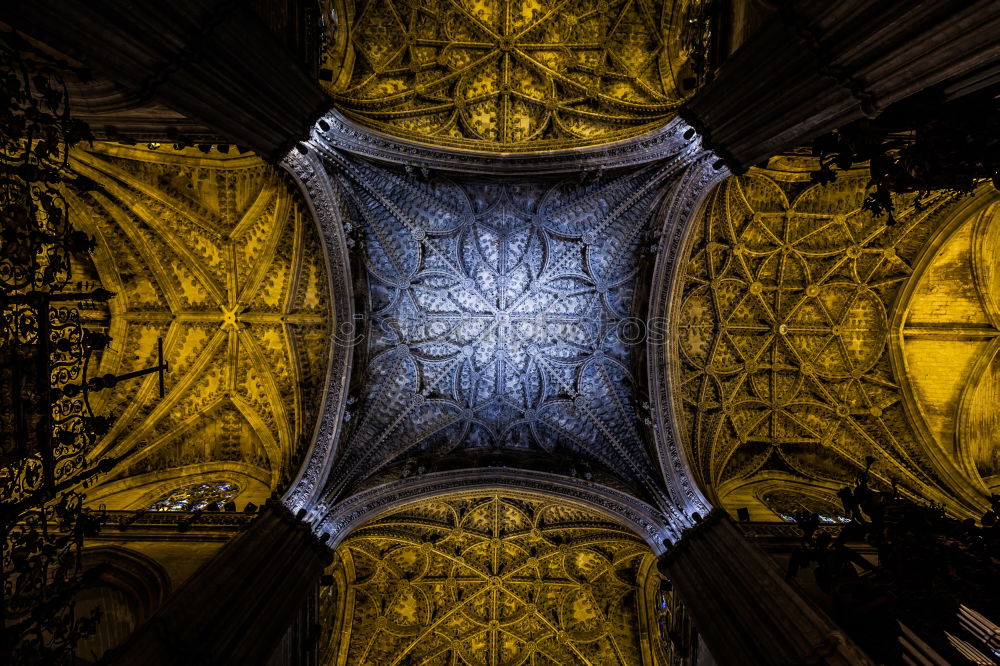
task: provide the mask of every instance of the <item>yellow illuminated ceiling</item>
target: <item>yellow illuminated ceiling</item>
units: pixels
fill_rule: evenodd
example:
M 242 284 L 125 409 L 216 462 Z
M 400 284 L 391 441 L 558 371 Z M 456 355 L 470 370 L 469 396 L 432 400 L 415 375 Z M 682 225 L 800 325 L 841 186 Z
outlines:
M 962 217 L 943 233 L 940 248 L 920 266 L 905 306 L 901 332 L 902 352 L 917 412 L 930 435 L 944 452 L 955 457 L 972 478 L 980 477 L 994 493 L 1000 488 L 1000 354 L 1000 205 L 993 204 L 978 212 Z
M 335 604 L 327 606 L 323 619 L 327 634 L 325 664 L 432 665 L 552 665 L 591 664 L 595 666 L 654 663 L 639 642 L 645 615 L 639 612 L 639 593 L 653 558 L 647 545 L 631 532 L 590 511 L 557 502 L 501 496 L 457 497 L 453 496 L 409 506 L 357 529 L 338 549 L 333 572 L 338 581 Z
M 334 9 L 341 21 L 339 34 L 330 43 L 325 65 L 337 74 L 327 86 L 340 110 L 356 121 L 386 133 L 424 143 L 485 151 L 518 152 L 599 144 L 642 134 L 666 123 L 682 100 L 677 80 L 688 56 L 680 43 L 690 0 L 655 2 L 646 0 L 371 0 L 352 3 L 348 0 Z
M 867 170 L 848 172 L 826 187 L 810 185 L 807 164 L 787 158 L 773 161 L 770 170 L 754 169 L 746 176 L 727 179 L 711 193 L 689 237 L 684 271 L 674 285 L 673 353 L 672 384 L 679 427 L 692 471 L 711 498 L 729 508 L 748 506 L 762 519 L 795 504 L 830 514 L 839 504 L 834 491 L 852 482 L 864 468 L 866 456 L 876 457 L 872 483 L 886 489 L 895 478 L 906 493 L 956 506 L 975 504 L 981 496 L 978 478 L 958 473 L 954 460 L 943 457 L 917 433 L 909 417 L 906 386 L 892 360 L 893 339 L 890 328 L 895 301 L 913 273 L 930 238 L 958 203 L 942 193 L 914 207 L 911 197 L 897 197 L 898 221 L 893 227 L 860 208 L 866 192 Z M 945 367 L 978 351 L 938 335 L 939 348 L 914 351 L 920 360 Z M 965 318 L 938 281 L 930 277 L 926 289 L 938 295 L 951 327 Z M 916 373 L 918 390 L 946 390 L 938 378 Z M 922 343 L 907 338 L 908 350 Z
M 205 156 L 193 150 L 177 153 L 99 144 L 72 154 L 73 169 L 96 182 L 97 190 L 72 200 L 76 222 L 98 241 L 93 260 L 103 285 L 116 294 L 110 303 L 110 349 L 102 355 L 99 372 L 120 374 L 155 365 L 157 339 L 162 339 L 167 363 L 164 399 L 159 398 L 155 375 L 120 384 L 97 401 L 95 411 L 115 416 L 111 430 L 97 448 L 112 455 L 131 454 L 105 483 L 88 491 L 90 498 L 116 509 L 153 501 L 174 487 L 217 478 L 233 481 L 246 492 L 241 499 L 263 499 L 296 472 L 300 458 L 311 438 L 326 372 L 329 334 L 333 325 L 322 249 L 314 223 L 297 190 L 256 156 Z

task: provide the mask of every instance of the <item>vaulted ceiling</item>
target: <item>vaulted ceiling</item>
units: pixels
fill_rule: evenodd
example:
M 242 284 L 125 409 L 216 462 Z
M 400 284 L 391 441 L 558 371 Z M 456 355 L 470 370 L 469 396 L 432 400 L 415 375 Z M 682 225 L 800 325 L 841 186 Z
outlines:
M 181 487 L 189 505 L 220 488 L 254 502 L 296 483 L 286 502 L 340 542 L 323 613 L 327 664 L 655 664 L 642 597 L 656 549 L 710 503 L 768 520 L 805 508 L 833 517 L 841 511 L 835 493 L 874 460 L 873 483 L 970 514 L 1000 479 L 995 435 L 998 386 L 1000 208 L 944 195 L 898 198 L 895 225 L 862 210 L 868 175 L 850 171 L 825 187 L 809 182 L 810 161 L 788 156 L 722 182 L 694 131 L 675 116 L 690 72 L 689 12 L 697 0 L 329 0 L 323 4 L 334 25 L 323 61 L 332 109 L 284 163 L 298 184 L 255 157 L 98 144 L 72 153 L 73 169 L 97 185 L 90 195 L 69 194 L 77 223 L 98 240 L 91 274 L 117 296 L 90 315 L 114 337 L 98 372 L 123 374 L 155 364 L 157 339 L 170 366 L 161 400 L 154 375 L 122 384 L 94 406 L 117 417 L 95 454 L 130 457 L 87 493 L 111 508 L 145 508 Z
M 169 367 L 165 377 L 165 397 L 159 398 L 156 375 L 125 382 L 95 400 L 95 410 L 115 416 L 111 430 L 98 445 L 98 451 L 113 456 L 129 454 L 126 464 L 87 492 L 91 499 L 116 509 L 149 504 L 176 487 L 221 479 L 235 483 L 245 500 L 259 501 L 291 480 L 311 440 L 326 375 L 329 336 L 333 323 L 325 263 L 314 221 L 296 188 L 253 155 L 204 155 L 192 149 L 180 152 L 99 144 L 72 152 L 73 170 L 93 181 L 96 189 L 71 201 L 77 223 L 98 240 L 93 259 L 100 282 L 116 295 L 109 303 L 111 345 L 103 355 L 97 372 L 121 374 L 156 365 L 158 339 Z
M 483 495 L 450 497 L 407 506 L 359 528 L 337 551 L 338 556 L 330 570 L 336 584 L 326 590 L 320 618 L 326 628 L 323 643 L 324 663 L 338 666 L 352 664 L 419 664 L 426 665 L 477 664 L 487 666 L 506 664 L 624 666 L 655 663 L 649 641 L 640 637 L 649 631 L 642 592 L 647 577 L 659 578 L 649 548 L 630 531 L 590 511 L 559 502 L 527 497 Z
M 338 20 L 335 40 L 331 40 L 324 60 L 331 73 L 327 87 L 338 109 L 350 118 L 372 128 L 412 141 L 483 151 L 524 152 L 604 143 L 642 134 L 669 121 L 683 98 L 680 81 L 688 55 L 683 38 L 689 3 L 638 0 L 431 0 L 418 2 L 397 0 L 345 0 L 329 4 Z
M 720 184 L 710 195 L 690 230 L 681 277 L 674 283 L 671 382 L 679 429 L 693 473 L 712 500 L 732 509 L 747 505 L 758 518 L 772 515 L 764 507 L 786 516 L 804 507 L 832 517 L 843 512 L 834 493 L 864 471 L 868 455 L 875 459 L 871 482 L 887 489 L 894 481 L 912 497 L 946 503 L 961 512 L 979 507 L 996 465 L 988 431 L 996 410 L 984 406 L 992 399 L 996 289 L 990 240 L 996 232 L 993 208 L 971 215 L 956 196 L 940 192 L 917 203 L 912 195 L 896 197 L 896 224 L 862 209 L 868 177 L 867 170 L 850 171 L 825 187 L 810 183 L 811 160 L 788 157 Z
M 504 466 L 559 470 L 564 474 L 595 479 L 656 501 L 662 486 L 640 412 L 641 383 L 634 376 L 644 331 L 634 323 L 645 307 L 642 299 L 634 299 L 638 276 L 647 263 L 651 216 L 671 172 L 661 165 L 581 184 L 578 179 L 507 183 L 481 179 L 434 177 L 417 181 L 396 170 L 350 159 L 333 159 L 330 165 L 350 228 L 356 230 L 358 286 L 365 291 L 367 321 L 355 348 L 356 396 L 331 482 L 338 498 L 367 477 L 376 482 L 415 472 L 466 466 Z

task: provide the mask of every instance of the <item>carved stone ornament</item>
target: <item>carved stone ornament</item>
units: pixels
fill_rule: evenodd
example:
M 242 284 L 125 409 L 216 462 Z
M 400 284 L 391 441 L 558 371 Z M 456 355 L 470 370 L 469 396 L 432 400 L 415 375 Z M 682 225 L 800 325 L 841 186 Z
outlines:
M 338 329 L 345 322 L 354 322 L 354 306 L 351 277 L 343 224 L 329 177 L 315 152 L 303 155 L 293 149 L 282 161 L 282 165 L 296 180 L 309 202 L 327 252 L 327 272 L 332 303 Z M 353 351 L 350 339 L 334 334 L 331 341 L 327 384 L 308 457 L 297 478 L 283 497 L 283 501 L 293 512 L 312 506 L 318 493 L 322 490 L 336 450 L 347 396 L 347 383 L 350 377 Z
M 393 137 L 365 127 L 349 119 L 335 109 L 331 109 L 321 120 L 313 135 L 311 143 L 419 170 L 432 169 L 477 174 L 528 176 L 532 175 L 598 172 L 691 154 L 694 143 L 689 132 L 693 132 L 688 124 L 679 118 L 674 118 L 662 126 L 640 136 L 595 146 L 514 154 L 495 154 L 444 147 L 433 147 L 405 138 Z
M 668 342 L 659 349 L 650 372 L 662 372 L 659 423 L 675 423 L 692 474 L 711 500 L 727 508 L 748 506 L 762 518 L 785 512 L 790 492 L 826 515 L 840 503 L 835 493 L 872 464 L 870 485 L 886 489 L 895 484 L 904 496 L 945 503 L 955 512 L 981 513 L 985 488 L 975 470 L 959 471 L 952 452 L 946 454 L 933 442 L 921 441 L 912 416 L 924 412 L 944 431 L 958 409 L 961 377 L 996 329 L 984 315 L 976 328 L 970 313 L 961 326 L 939 314 L 963 301 L 979 305 L 976 261 L 959 261 L 971 253 L 969 240 L 943 250 L 934 247 L 936 232 L 960 210 L 955 194 L 939 193 L 916 203 L 913 195 L 896 196 L 896 224 L 863 209 L 868 172 L 854 169 L 826 187 L 811 184 L 807 167 L 785 157 L 744 176 L 730 178 L 713 188 L 689 229 L 672 281 L 654 289 L 668 314 Z M 919 277 L 935 251 L 943 256 L 931 273 L 933 287 L 920 287 Z M 934 394 L 918 385 L 916 405 L 908 393 L 911 375 L 915 384 L 933 376 Z M 824 490 L 817 498 L 803 496 L 801 488 Z M 919 397 L 934 395 L 934 405 L 919 405 Z M 906 294 L 924 294 L 908 305 Z M 932 359 L 946 360 L 938 373 Z M 909 310 L 909 320 L 892 323 Z M 977 228 L 971 216 L 967 229 Z M 895 350 L 904 339 L 904 353 Z
M 505 495 L 548 496 L 588 507 L 625 524 L 646 541 L 656 555 L 664 552 L 664 539 L 676 540 L 681 535 L 673 520 L 660 510 L 626 493 L 580 479 L 571 479 L 559 474 L 500 468 L 487 468 L 450 471 L 423 475 L 383 485 L 360 492 L 334 506 L 326 514 L 326 507 L 318 506 L 305 519 L 316 519 L 312 526 L 315 533 L 326 533 L 330 535 L 329 545 L 334 548 L 358 526 L 406 504 L 441 496 L 474 495 L 494 490 Z
M 669 331 L 672 312 L 668 299 L 664 297 L 677 274 L 681 269 L 679 259 L 685 235 L 709 191 L 729 175 L 725 169 L 717 170 L 711 167 L 716 157 L 709 152 L 689 166 L 663 211 L 661 244 L 655 267 L 648 312 L 649 321 L 661 322 L 658 331 Z M 690 475 L 690 469 L 680 435 L 677 431 L 671 398 L 669 349 L 671 345 L 669 335 L 650 339 L 647 345 L 647 373 L 652 414 L 655 430 L 654 434 L 661 467 L 670 487 L 676 490 L 673 500 L 682 510 L 684 524 L 689 524 L 690 514 L 696 512 L 705 515 L 712 508 Z
M 708 507 L 687 478 L 682 457 L 668 436 L 654 429 L 655 444 L 637 412 L 645 389 L 636 393 L 635 350 L 645 344 L 645 304 L 633 299 L 637 278 L 663 227 L 669 239 L 713 178 L 713 157 L 701 150 L 698 139 L 680 119 L 641 138 L 593 149 L 505 156 L 409 145 L 351 124 L 334 111 L 318 123 L 311 139 L 285 161 L 312 196 L 329 248 L 338 327 L 333 356 L 348 367 L 352 351 L 365 365 L 354 367 L 355 405 L 345 412 L 344 383 L 330 387 L 314 453 L 290 498 L 293 508 L 308 508 L 313 520 L 363 488 L 386 480 L 375 476 L 417 454 L 435 459 L 456 452 L 528 451 L 578 457 L 598 474 L 608 472 L 615 487 L 634 488 L 680 526 Z M 368 312 L 355 314 L 345 290 L 363 285 Z M 486 174 L 551 175 L 530 181 L 486 178 Z M 349 244 L 356 255 L 352 276 L 346 257 Z M 628 340 L 631 325 L 638 323 L 639 339 Z M 564 474 L 592 475 L 558 464 Z M 395 164 L 384 167 L 345 153 Z M 666 219 L 651 221 L 658 210 L 668 210 Z M 558 179 L 566 170 L 587 175 Z M 659 450 L 659 463 L 649 456 Z
M 474 2 L 373 0 L 362 3 L 344 2 L 338 13 L 338 38 L 332 41 L 325 60 L 335 75 L 326 87 L 340 111 L 360 124 L 415 143 L 494 153 L 534 153 L 596 145 L 649 134 L 671 119 L 684 97 L 677 82 L 690 54 L 682 43 L 690 2 L 641 3 L 628 0 L 547 0 Z

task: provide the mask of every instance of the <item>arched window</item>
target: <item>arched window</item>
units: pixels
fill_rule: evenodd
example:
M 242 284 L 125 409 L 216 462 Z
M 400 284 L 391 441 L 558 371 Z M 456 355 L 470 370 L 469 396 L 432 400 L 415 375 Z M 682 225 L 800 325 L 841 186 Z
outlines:
M 151 511 L 194 511 L 205 508 L 214 503 L 220 507 L 231 501 L 239 494 L 240 489 L 236 484 L 223 480 L 217 480 L 184 487 L 173 491 L 147 508 Z

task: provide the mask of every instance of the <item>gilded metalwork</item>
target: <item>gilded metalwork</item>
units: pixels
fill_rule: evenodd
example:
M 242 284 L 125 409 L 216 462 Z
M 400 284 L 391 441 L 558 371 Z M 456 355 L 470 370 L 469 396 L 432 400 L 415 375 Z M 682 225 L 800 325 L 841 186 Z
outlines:
M 371 0 L 341 7 L 341 32 L 330 43 L 327 64 L 334 73 L 328 87 L 339 109 L 358 122 L 387 133 L 419 142 L 483 151 L 516 152 L 559 149 L 609 142 L 643 134 L 667 122 L 683 99 L 678 74 L 687 63 L 691 46 L 682 36 L 691 1 L 654 3 L 640 0 L 574 0 L 570 2 L 494 0 L 432 0 L 425 2 Z
M 903 491 L 930 500 L 976 506 L 976 491 L 950 474 L 949 463 L 922 446 L 907 416 L 900 379 L 890 359 L 889 312 L 931 235 L 955 206 L 953 198 L 941 193 L 915 208 L 908 197 L 897 197 L 897 223 L 893 226 L 860 207 L 865 195 L 865 172 L 855 171 L 826 186 L 810 186 L 804 167 L 784 158 L 770 170 L 752 170 L 748 176 L 728 179 L 713 191 L 689 235 L 685 265 L 674 291 L 676 314 L 671 327 L 675 357 L 671 380 L 680 430 L 692 470 L 710 497 L 728 507 L 752 505 L 763 497 L 752 489 L 766 482 L 773 498 L 784 480 L 786 490 L 803 483 L 830 489 L 847 484 L 864 469 L 866 455 L 877 458 L 872 483 L 887 487 L 895 478 Z
M 411 505 L 359 528 L 338 549 L 332 573 L 340 579 L 339 604 L 324 618 L 327 640 L 324 647 L 326 664 L 425 664 L 554 664 L 632 665 L 646 663 L 639 635 L 642 577 L 652 559 L 648 546 L 627 530 L 591 511 L 556 502 L 497 495 L 443 498 Z

